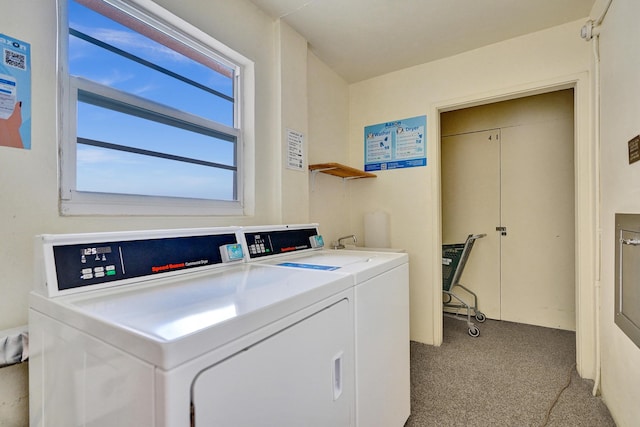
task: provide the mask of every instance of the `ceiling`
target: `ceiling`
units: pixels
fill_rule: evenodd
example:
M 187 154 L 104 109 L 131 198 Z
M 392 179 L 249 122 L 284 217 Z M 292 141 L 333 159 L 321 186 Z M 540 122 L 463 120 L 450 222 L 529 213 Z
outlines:
M 352 83 L 408 67 L 447 57 L 494 43 L 580 19 L 587 18 L 596 0 L 250 0 L 257 6 L 276 19 L 280 18 L 305 37 L 314 53 L 348 82 Z

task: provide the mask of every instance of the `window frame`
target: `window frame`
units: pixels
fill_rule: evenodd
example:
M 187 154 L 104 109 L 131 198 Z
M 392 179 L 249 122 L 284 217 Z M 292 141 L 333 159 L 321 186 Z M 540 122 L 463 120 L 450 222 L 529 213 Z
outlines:
M 80 215 L 196 215 L 253 215 L 253 187 L 250 183 L 253 177 L 253 165 L 249 163 L 247 153 L 253 151 L 252 127 L 254 122 L 252 105 L 254 105 L 253 62 L 219 42 L 195 27 L 155 4 L 138 0 L 98 0 L 105 4 L 115 7 L 203 55 L 218 61 L 233 70 L 234 126 L 230 127 L 178 110 L 111 88 L 69 74 L 68 57 L 69 24 L 67 0 L 59 0 L 58 23 L 59 44 L 58 48 L 59 130 L 60 213 L 65 216 Z M 218 132 L 235 136 L 236 176 L 234 192 L 236 200 L 217 200 L 141 195 L 135 195 L 78 191 L 76 187 L 77 108 L 78 94 L 82 91 L 97 97 L 104 96 L 126 102 L 135 102 L 133 108 L 142 105 L 154 112 L 176 120 L 185 119 L 189 122 L 199 124 Z

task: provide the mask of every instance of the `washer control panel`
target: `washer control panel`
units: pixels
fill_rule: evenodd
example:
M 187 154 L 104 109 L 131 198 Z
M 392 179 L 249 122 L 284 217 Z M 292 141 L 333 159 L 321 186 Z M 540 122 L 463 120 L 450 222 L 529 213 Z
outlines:
M 245 238 L 249 258 L 252 259 L 279 254 L 311 249 L 320 248 L 325 244 L 315 227 L 302 228 L 296 228 L 269 230 L 261 230 L 257 231 L 249 230 L 243 230 L 244 240 Z

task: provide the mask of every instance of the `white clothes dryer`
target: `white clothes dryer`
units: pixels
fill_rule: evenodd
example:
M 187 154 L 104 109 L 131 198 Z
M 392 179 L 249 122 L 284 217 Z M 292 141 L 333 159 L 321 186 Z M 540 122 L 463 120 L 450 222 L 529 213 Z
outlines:
M 251 264 L 242 261 L 242 246 L 237 242 L 238 228 L 200 229 L 37 236 L 36 245 L 37 284 L 30 296 L 29 322 L 30 336 L 30 426 L 153 426 L 157 427 L 286 425 L 325 426 L 349 426 L 354 424 L 354 379 L 353 286 L 349 277 L 342 274 Z

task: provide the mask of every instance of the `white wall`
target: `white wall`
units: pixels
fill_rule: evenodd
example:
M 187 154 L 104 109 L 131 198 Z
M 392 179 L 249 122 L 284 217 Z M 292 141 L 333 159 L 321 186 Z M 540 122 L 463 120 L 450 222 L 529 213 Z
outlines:
M 28 293 L 32 285 L 32 238 L 36 234 L 74 232 L 278 223 L 285 218 L 283 212 L 293 213 L 285 219 L 300 222 L 308 221 L 308 182 L 306 173 L 281 173 L 282 159 L 281 126 L 306 127 L 306 43 L 289 30 L 283 38 L 272 19 L 246 0 L 212 0 L 204 2 L 199 0 L 157 0 L 159 4 L 255 62 L 256 77 L 255 122 L 255 150 L 249 153 L 251 162 L 255 161 L 255 216 L 247 217 L 62 217 L 58 214 L 58 174 L 56 128 L 57 85 L 56 74 L 56 1 L 23 0 L 8 13 L 0 14 L 1 33 L 31 43 L 32 83 L 32 150 L 0 147 L 0 288 L 0 330 L 27 324 Z M 27 409 L 26 382 L 26 364 L 0 370 L 0 427 L 26 425 Z M 287 81 L 282 78 L 276 46 L 286 56 L 288 63 L 303 64 L 302 68 L 287 69 L 287 78 L 298 81 L 295 92 L 290 96 Z M 295 189 L 299 197 L 282 198 L 282 188 Z M 279 110 L 283 98 L 287 99 L 284 110 Z
M 640 30 L 637 19 L 640 15 L 640 3 L 635 0 L 614 0 L 603 23 L 600 39 L 601 71 L 601 201 L 602 255 L 601 288 L 601 314 L 600 318 L 602 358 L 602 395 L 618 426 L 636 426 L 640 417 L 640 407 L 637 400 L 640 395 L 640 349 L 614 324 L 614 213 L 640 213 L 640 163 L 628 164 L 627 142 L 640 133 L 640 42 Z
M 354 182 L 351 200 L 351 229 L 362 235 L 363 213 L 381 208 L 391 214 L 392 246 L 406 248 L 410 255 L 411 307 L 411 338 L 421 342 L 438 344 L 439 323 L 437 314 L 440 310 L 439 292 L 441 288 L 440 269 L 439 130 L 438 111 L 462 105 L 487 102 L 493 98 L 510 97 L 572 81 L 579 85 L 576 113 L 579 121 L 576 134 L 578 149 L 590 146 L 589 121 L 588 113 L 590 106 L 588 75 L 590 68 L 590 48 L 579 36 L 581 26 L 586 19 L 496 44 L 442 60 L 414 67 L 355 84 L 350 86 L 350 106 L 349 157 L 351 165 L 363 167 L 363 128 L 368 125 L 427 114 L 427 167 L 379 172 L 376 182 Z M 592 345 L 590 351 L 584 376 L 593 377 L 592 362 L 594 355 Z M 587 234 L 591 234 L 594 226 L 586 224 Z M 589 270 L 593 264 L 593 258 L 588 258 Z M 594 330 L 592 323 L 585 328 Z M 591 320 L 594 311 L 589 309 Z
M 335 162 L 349 165 L 348 148 L 349 97 L 348 84 L 310 51 L 308 57 L 309 129 L 309 164 Z M 346 182 L 339 178 L 320 173 L 310 175 L 310 220 L 319 223 L 326 245 L 338 238 L 352 233 L 349 218 L 350 207 L 349 196 L 352 182 Z
M 280 134 L 278 140 L 286 142 L 288 130 L 303 134 L 303 169 L 288 168 L 287 159 L 288 148 L 286 143 L 282 145 L 281 162 L 282 184 L 277 187 L 281 190 L 282 203 L 281 218 L 280 223 L 300 223 L 308 221 L 309 213 L 308 156 L 308 121 L 307 108 L 308 102 L 307 79 L 307 41 L 284 22 L 280 21 L 276 24 L 278 31 L 279 46 L 278 44 L 279 90 Z

